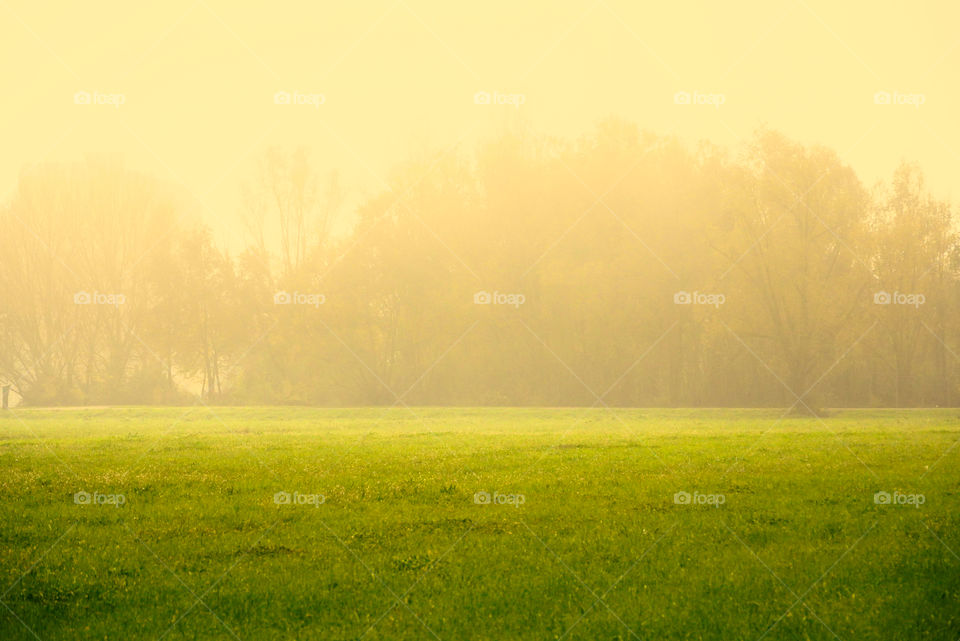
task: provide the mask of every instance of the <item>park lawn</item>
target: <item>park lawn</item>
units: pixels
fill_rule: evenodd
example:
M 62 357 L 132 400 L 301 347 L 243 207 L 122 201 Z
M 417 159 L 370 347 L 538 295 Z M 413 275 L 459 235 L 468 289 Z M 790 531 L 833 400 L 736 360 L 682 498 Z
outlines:
M 277 639 L 747 639 L 958 639 L 960 625 L 960 410 L 837 410 L 825 418 L 785 417 L 777 410 L 414 408 L 196 408 L 16 409 L 0 416 L 0 639 Z

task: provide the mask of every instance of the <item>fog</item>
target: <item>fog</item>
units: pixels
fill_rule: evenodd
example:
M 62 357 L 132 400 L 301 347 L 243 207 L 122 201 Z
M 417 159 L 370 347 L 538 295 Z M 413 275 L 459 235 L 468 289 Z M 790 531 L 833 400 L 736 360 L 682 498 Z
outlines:
M 0 379 L 20 403 L 45 405 L 210 402 L 250 404 L 384 405 L 786 406 L 805 413 L 835 406 L 957 405 L 958 383 L 956 184 L 960 144 L 957 9 L 949 3 L 842 5 L 820 2 L 653 5 L 621 2 L 452 4 L 403 1 L 361 4 L 173 2 L 161 6 L 4 3 L 2 27 L 0 214 Z

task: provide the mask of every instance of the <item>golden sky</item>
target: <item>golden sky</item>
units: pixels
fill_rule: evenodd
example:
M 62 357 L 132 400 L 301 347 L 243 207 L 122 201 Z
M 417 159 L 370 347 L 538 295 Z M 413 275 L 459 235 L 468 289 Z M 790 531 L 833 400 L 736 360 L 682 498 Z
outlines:
M 868 184 L 889 176 L 901 158 L 920 161 L 937 195 L 956 198 L 960 181 L 960 8 L 953 2 L 760 2 L 488 1 L 480 3 L 398 0 L 343 3 L 174 1 L 155 3 L 0 0 L 0 141 L 0 195 L 9 195 L 23 166 L 45 160 L 74 160 L 90 153 L 116 155 L 187 190 L 210 223 L 227 236 L 240 201 L 240 182 L 250 175 L 256 155 L 269 145 L 308 146 L 320 168 L 339 168 L 355 199 L 377 188 L 397 161 L 462 141 L 468 142 L 520 123 L 547 134 L 578 136 L 606 116 L 620 116 L 652 131 L 733 145 L 764 123 L 804 142 L 820 142 L 836 149 Z M 489 92 L 492 104 L 477 104 L 477 92 Z M 890 92 L 891 104 L 876 104 L 880 91 Z M 688 92 L 692 104 L 677 104 L 677 92 Z

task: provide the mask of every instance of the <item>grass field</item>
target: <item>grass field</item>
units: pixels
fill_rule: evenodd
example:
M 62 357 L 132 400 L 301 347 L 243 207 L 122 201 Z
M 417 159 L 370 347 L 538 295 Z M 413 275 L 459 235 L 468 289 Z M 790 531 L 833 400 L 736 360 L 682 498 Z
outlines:
M 786 417 L 773 410 L 406 409 L 197 408 L 22 410 L 0 414 L 0 640 L 121 639 L 661 639 L 774 640 L 957 639 L 960 634 L 960 469 L 960 410 L 838 411 L 827 419 Z

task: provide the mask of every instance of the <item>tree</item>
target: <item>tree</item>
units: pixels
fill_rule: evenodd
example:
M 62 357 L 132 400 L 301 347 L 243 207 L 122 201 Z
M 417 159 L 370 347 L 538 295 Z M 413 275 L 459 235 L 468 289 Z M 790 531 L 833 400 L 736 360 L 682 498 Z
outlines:
M 800 412 L 817 412 L 816 386 L 867 328 L 851 322 L 865 311 L 870 280 L 866 222 L 871 201 L 853 171 L 842 164 L 834 152 L 820 147 L 807 148 L 770 131 L 758 134 L 726 206 L 734 224 L 728 254 L 755 297 L 751 306 L 741 306 L 737 331 L 752 340 L 752 350 L 778 374 L 787 389 L 787 402 Z

